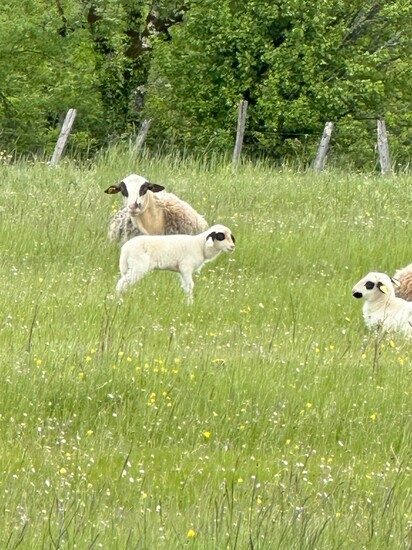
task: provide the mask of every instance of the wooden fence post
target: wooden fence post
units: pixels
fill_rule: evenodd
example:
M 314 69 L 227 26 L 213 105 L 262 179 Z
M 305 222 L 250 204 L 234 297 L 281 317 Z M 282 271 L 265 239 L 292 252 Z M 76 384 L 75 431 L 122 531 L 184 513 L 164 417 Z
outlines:
M 137 152 L 142 148 L 147 136 L 147 134 L 151 124 L 151 119 L 144 119 L 142 123 L 137 136 L 136 139 L 134 148 L 135 152 Z
M 238 113 L 238 118 L 236 140 L 232 160 L 232 166 L 235 167 L 239 162 L 243 144 L 243 140 L 245 128 L 248 103 L 246 100 L 242 100 L 239 104 Z
M 377 121 L 377 144 L 381 169 L 381 174 L 384 175 L 391 172 L 391 165 L 390 161 L 388 140 L 387 135 L 385 122 L 382 118 Z
M 323 170 L 325 165 L 326 157 L 328 151 L 331 135 L 333 128 L 333 122 L 328 121 L 330 122 L 326 122 L 322 136 L 319 145 L 316 157 L 314 163 L 313 167 L 315 171 L 319 172 Z
M 77 114 L 76 109 L 69 109 L 67 113 L 61 129 L 61 131 L 54 150 L 50 163 L 51 166 L 55 166 L 59 161 L 63 153 L 68 139 Z

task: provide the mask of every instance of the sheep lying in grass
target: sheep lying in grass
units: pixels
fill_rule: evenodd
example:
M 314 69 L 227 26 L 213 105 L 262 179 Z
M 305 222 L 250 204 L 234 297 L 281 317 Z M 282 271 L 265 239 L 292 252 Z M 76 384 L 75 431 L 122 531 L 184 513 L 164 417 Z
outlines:
M 175 271 L 180 274 L 182 286 L 189 303 L 192 302 L 194 282 L 192 276 L 195 271 L 199 271 L 205 263 L 215 258 L 222 252 L 232 252 L 235 247 L 235 240 L 229 229 L 222 225 L 218 224 L 197 235 L 140 236 L 132 238 L 122 246 L 119 264 L 121 275 L 116 287 L 118 292 L 123 292 L 149 272 L 156 269 Z
M 412 338 L 412 302 L 408 302 L 395 296 L 394 282 L 389 276 L 383 273 L 375 272 L 370 272 L 353 287 L 352 293 L 355 298 L 364 298 L 365 302 L 363 306 L 363 314 L 366 325 L 370 328 L 381 328 L 385 331 L 400 331 Z
M 408 301 L 412 302 L 412 264 L 410 264 L 403 268 L 396 271 L 394 278 L 399 284 L 395 290 L 396 296 Z
M 193 209 L 190 205 L 173 194 L 165 192 L 163 186 L 148 182 L 144 177 L 134 174 L 125 177 L 118 185 L 111 185 L 105 192 L 109 194 L 122 193 L 126 205 L 110 219 L 108 236 L 110 240 L 118 240 L 124 242 L 137 234 L 152 235 L 197 234 L 207 229 L 208 225 L 205 219 Z

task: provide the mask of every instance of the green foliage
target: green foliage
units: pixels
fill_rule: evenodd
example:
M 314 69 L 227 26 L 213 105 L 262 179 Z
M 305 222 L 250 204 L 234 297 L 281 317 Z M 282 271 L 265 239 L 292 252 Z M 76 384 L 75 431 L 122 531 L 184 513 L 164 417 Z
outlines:
M 71 146 L 80 150 L 102 144 L 112 137 L 118 137 L 130 130 L 139 118 L 136 97 L 138 86 L 146 81 L 147 68 L 146 53 L 141 48 L 140 29 L 148 14 L 144 2 L 103 0 L 91 3 L 78 0 L 57 1 L 51 4 L 42 0 L 4 0 L 0 14 L 0 123 L 2 144 L 20 153 L 49 151 L 58 134 L 58 124 L 71 106 L 78 110 L 74 134 L 70 141 Z
M 336 149 L 341 153 L 351 148 L 362 153 L 362 161 L 374 161 L 373 143 L 375 139 L 371 126 L 380 115 L 386 117 L 396 153 L 404 161 L 409 157 L 408 136 L 405 128 L 409 121 L 411 94 L 407 80 L 411 67 L 412 6 L 403 0 L 384 5 L 359 0 L 351 3 L 335 0 L 331 2 L 293 1 L 275 3 L 262 0 L 240 3 L 224 0 L 218 3 L 211 0 L 193 3 L 185 24 L 174 29 L 172 44 L 158 43 L 152 65 L 147 113 L 157 122 L 157 138 L 173 136 L 178 143 L 199 149 L 207 147 L 229 148 L 233 145 L 237 106 L 240 99 L 247 99 L 250 104 L 245 146 L 253 153 L 260 149 L 277 156 L 291 155 L 297 151 L 307 160 L 311 159 L 325 122 L 332 119 L 337 125 Z
M 45 148 L 49 148 L 56 139 L 58 123 L 70 107 L 77 107 L 79 114 L 76 125 L 78 132 L 87 131 L 90 140 L 93 134 L 97 140 L 99 135 L 102 111 L 97 90 L 97 79 L 94 70 L 94 55 L 90 44 L 87 40 L 87 31 L 75 22 L 74 29 L 64 37 L 59 32 L 63 24 L 54 5 L 36 0 L 28 0 L 21 2 L 6 0 L 3 4 L 0 13 L 0 118 L 1 140 L 3 144 L 19 152 L 40 152 Z M 75 12 L 73 16 L 74 21 L 79 14 Z
M 203 0 L 164 0 L 151 5 L 142 0 L 57 0 L 51 4 L 44 0 L 4 0 L 0 16 L 0 136 L 2 147 L 20 153 L 49 153 L 58 133 L 59 125 L 68 108 L 75 107 L 78 111 L 74 134 L 69 143 L 77 151 L 86 151 L 133 134 L 144 116 L 153 118 L 148 142 L 156 146 L 164 142 L 194 151 L 229 151 L 233 146 L 239 100 L 248 99 L 249 107 L 244 152 L 250 156 L 264 154 L 276 159 L 297 158 L 304 164 L 312 159 L 325 121 L 332 120 L 335 124 L 332 152 L 340 161 L 348 159 L 359 167 L 375 163 L 376 119 L 382 116 L 386 119 L 395 163 L 406 164 L 411 154 L 412 95 L 409 78 L 412 68 L 412 6 L 407 0 L 394 0 L 390 2 L 329 0 L 321 2 L 289 0 L 277 3 L 267 0 L 253 0 L 246 2 Z
M 411 344 L 399 336 L 376 338 L 364 327 L 360 303 L 351 297 L 351 286 L 372 268 L 390 272 L 410 262 L 410 211 L 411 177 L 384 178 L 331 172 L 317 176 L 246 164 L 235 174 L 224 164 L 206 170 L 201 164 L 138 158 L 139 171 L 189 201 L 211 221 L 227 222 L 237 239 L 235 252 L 205 266 L 197 278 L 193 308 L 186 306 L 176 273 L 150 273 L 118 304 L 112 295 L 118 276 L 119 246 L 106 242 L 107 219 L 122 202 L 102 190 L 131 169 L 133 156 L 109 149 L 97 164 L 79 165 L 66 160 L 53 170 L 43 163 L 0 165 L 4 207 L 0 211 L 1 284 L 0 305 L 0 472 L 0 548 L 126 548 L 268 549 L 409 548 L 411 532 Z

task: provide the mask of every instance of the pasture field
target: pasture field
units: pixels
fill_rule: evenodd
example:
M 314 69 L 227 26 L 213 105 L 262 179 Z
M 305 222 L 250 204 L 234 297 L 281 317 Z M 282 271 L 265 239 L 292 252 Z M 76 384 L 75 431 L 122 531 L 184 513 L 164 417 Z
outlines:
M 175 158 L 134 158 L 126 151 L 113 149 L 93 163 L 79 165 L 67 160 L 53 170 L 41 162 L 0 165 L 2 188 L 0 213 L 1 281 L 0 310 L 0 548 L 44 548 L 342 549 L 412 548 L 411 378 L 412 344 L 399 337 L 373 336 L 364 328 L 360 303 L 351 297 L 351 286 L 372 269 L 390 272 L 412 261 L 411 234 L 412 178 L 326 172 L 320 175 L 245 163 L 235 174 L 222 162 L 180 161 Z M 235 252 L 205 266 L 196 281 L 194 306 L 187 306 L 176 274 L 160 272 L 149 274 L 119 304 L 112 294 L 118 277 L 118 246 L 106 240 L 108 216 L 122 201 L 104 194 L 103 189 L 132 172 L 141 173 L 189 202 L 210 221 L 230 226 L 238 244 Z

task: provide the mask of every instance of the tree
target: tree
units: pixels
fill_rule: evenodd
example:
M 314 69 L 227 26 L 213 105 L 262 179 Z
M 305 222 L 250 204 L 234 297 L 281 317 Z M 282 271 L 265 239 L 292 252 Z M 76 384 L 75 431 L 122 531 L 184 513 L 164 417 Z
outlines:
M 0 125 L 3 143 L 19 152 L 41 152 L 51 148 L 58 132 L 58 124 L 68 108 L 75 107 L 78 111 L 74 133 L 70 141 L 71 145 L 83 149 L 107 143 L 108 139 L 130 134 L 140 118 L 152 47 L 151 40 L 153 36 L 163 36 L 166 41 L 170 39 L 169 28 L 182 19 L 188 6 L 169 1 L 149 4 L 142 0 L 56 0 L 52 3 L 41 0 L 4 0 L 0 14 Z
M 79 150 L 88 150 L 133 133 L 144 116 L 153 118 L 150 135 L 152 141 L 172 141 L 177 145 L 203 151 L 207 148 L 224 150 L 233 145 L 237 107 L 240 99 L 247 99 L 250 107 L 246 136 L 246 153 L 264 152 L 277 158 L 297 154 L 302 160 L 311 158 L 325 121 L 334 120 L 337 130 L 335 145 L 361 159 L 372 158 L 376 117 L 385 116 L 390 133 L 391 146 L 397 159 L 406 159 L 411 151 L 411 88 L 408 80 L 411 70 L 412 7 L 407 0 L 324 0 L 318 3 L 307 0 L 250 0 L 243 2 L 232 0 L 162 0 L 151 2 L 139 0 L 3 0 L 0 16 L 0 135 L 2 145 L 20 152 L 39 152 L 51 150 L 57 136 L 59 122 L 71 106 L 79 111 L 70 145 Z
M 153 127 L 157 139 L 173 139 L 178 144 L 200 149 L 210 146 L 224 149 L 232 146 L 237 106 L 240 99 L 247 99 L 250 105 L 246 141 L 247 150 L 254 152 L 261 150 L 278 157 L 297 153 L 309 160 L 326 120 L 337 122 L 338 142 L 344 151 L 350 146 L 357 153 L 362 149 L 362 161 L 367 150 L 373 158 L 374 129 L 376 117 L 386 116 L 399 150 L 405 159 L 407 152 L 402 124 L 409 118 L 410 93 L 407 78 L 411 68 L 412 6 L 404 0 L 388 2 L 355 0 L 349 4 L 343 0 L 332 0 L 319 3 L 306 0 L 286 0 L 279 2 L 252 0 L 243 3 L 227 0 L 217 3 L 212 0 L 193 1 L 185 23 L 172 29 L 172 43 L 158 43 L 155 49 L 149 81 L 149 101 L 145 112 L 158 123 Z
M 92 129 L 93 133 L 97 133 L 101 116 L 96 90 L 93 53 L 85 37 L 84 29 L 79 26 L 68 36 L 63 37 L 56 31 L 60 28 L 61 22 L 55 9 L 50 9 L 49 3 L 38 0 L 27 0 L 20 2 L 6 0 L 2 5 L 0 16 L 0 115 L 1 141 L 18 152 L 40 152 L 56 137 L 58 121 L 69 107 L 75 106 L 81 114 L 77 127 L 79 137 Z

